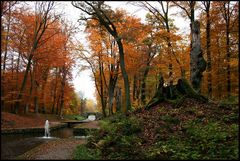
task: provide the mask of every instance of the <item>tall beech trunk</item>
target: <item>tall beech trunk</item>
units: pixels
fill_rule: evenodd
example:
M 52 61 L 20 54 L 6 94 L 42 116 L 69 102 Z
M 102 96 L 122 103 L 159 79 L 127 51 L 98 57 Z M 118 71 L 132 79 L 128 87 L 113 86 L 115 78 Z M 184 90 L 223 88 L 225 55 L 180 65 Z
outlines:
M 26 70 L 24 74 L 23 82 L 22 82 L 20 90 L 18 95 L 17 98 L 18 101 L 15 103 L 15 108 L 14 113 L 18 113 L 19 108 L 20 104 L 20 100 L 22 99 L 22 95 L 25 88 L 28 75 L 28 73 L 30 69 L 31 65 L 31 61 L 33 57 L 33 54 L 29 54 L 31 55 L 29 56 L 27 65 Z
M 190 56 L 190 70 L 191 74 L 190 77 L 191 83 L 194 89 L 198 92 L 200 92 L 200 88 L 202 76 L 202 73 L 205 71 L 206 67 L 206 62 L 203 57 L 202 54 L 201 44 L 200 35 L 200 24 L 198 21 L 194 21 L 191 25 L 192 29 L 192 46 Z
M 123 46 L 121 40 L 122 39 L 117 39 L 117 43 L 119 48 L 120 62 L 121 71 L 124 81 L 125 95 L 126 107 L 126 111 L 131 110 L 131 106 L 130 93 L 129 81 L 127 73 L 125 68 L 124 55 Z
M 112 115 L 113 113 L 113 108 L 112 110 L 114 96 L 114 92 L 115 86 L 113 80 L 110 79 L 110 82 L 108 92 L 108 101 L 109 115 Z
M 210 19 L 210 15 L 209 10 L 210 12 L 210 6 L 211 2 L 209 1 L 205 1 L 206 13 L 206 21 L 207 19 L 206 26 L 206 45 L 207 61 L 207 70 L 208 74 L 207 78 L 208 86 L 207 84 L 208 92 L 208 96 L 211 97 L 212 97 L 212 75 L 211 58 L 211 49 L 210 51 L 211 43 L 211 39 L 210 30 L 211 24 Z
M 136 85 L 137 81 L 136 78 L 137 80 L 136 74 L 134 74 L 133 81 L 133 96 L 132 94 L 133 98 L 132 96 L 133 100 L 134 102 L 136 99 L 137 83 Z
M 60 116 L 62 117 L 63 116 L 64 102 L 64 92 L 66 80 L 66 73 L 67 75 L 66 71 L 66 67 L 64 65 L 61 70 L 62 74 L 61 87 L 61 92 L 60 96 L 61 94 L 60 101 Z
M 39 113 L 39 99 L 37 95 L 38 95 L 38 87 L 36 87 L 36 91 L 34 92 L 36 92 L 34 97 L 34 101 L 35 113 Z
M 108 94 L 108 101 L 109 115 L 112 115 L 113 113 L 113 109 L 114 93 L 118 77 L 119 66 L 119 62 L 117 62 L 116 55 L 114 51 L 113 50 L 113 45 L 115 45 L 115 43 L 113 40 L 113 44 L 112 42 L 110 47 L 111 53 L 111 59 L 112 57 L 114 61 L 115 59 L 116 67 L 114 63 L 111 63 L 109 67 L 109 77 Z
M 226 45 L 227 61 L 227 96 L 230 97 L 231 93 L 231 82 L 230 67 L 230 39 L 229 34 L 230 36 L 229 25 L 229 21 L 227 21 L 226 24 Z
M 24 112 L 25 114 L 29 112 L 29 105 L 32 99 L 32 93 L 34 84 L 33 86 L 33 84 L 34 82 L 31 70 L 30 71 L 30 77 L 31 81 L 30 88 L 29 97 L 28 97 L 24 108 Z
M 150 63 L 148 62 L 143 74 L 143 78 L 141 86 L 141 100 L 142 104 L 144 104 L 145 106 L 146 102 L 146 81 L 149 71 L 150 67 Z
M 54 114 L 54 107 L 55 109 L 56 100 L 57 94 L 56 96 L 57 90 L 57 84 L 58 72 L 58 68 L 56 68 L 55 75 L 55 83 L 52 85 L 54 86 L 53 93 L 53 100 L 51 113 Z
M 121 111 L 122 101 L 122 93 L 121 89 L 122 91 L 121 87 L 116 87 L 116 109 L 117 113 L 119 111 Z
M 155 47 L 153 45 L 152 41 L 151 43 L 147 44 L 148 48 L 146 63 L 146 67 L 144 68 L 143 75 L 141 83 L 141 103 L 145 105 L 146 103 L 146 79 L 147 79 L 151 64 L 152 61 L 157 52 L 156 51 Z M 151 35 L 152 37 L 152 34 Z M 154 48 L 154 51 L 153 49 Z
M 106 104 L 107 102 L 105 96 L 104 88 L 103 85 L 104 87 L 103 80 L 103 65 L 99 60 L 99 64 L 100 78 L 100 94 L 102 109 L 103 117 L 106 117 Z
M 41 92 L 42 104 L 42 112 L 45 113 L 46 113 L 46 103 L 44 102 L 46 102 L 45 87 L 45 86 L 47 82 L 49 72 L 49 68 L 48 67 L 44 70 L 43 74 L 44 72 L 42 86 Z
M 113 105 L 114 93 L 117 80 L 117 77 L 110 77 L 109 83 L 108 96 L 109 97 L 108 100 L 109 114 L 110 115 L 114 114 L 113 113 L 113 107 L 112 109 Z
M 217 80 L 220 80 L 221 76 L 221 68 L 223 68 L 219 66 L 221 65 L 220 63 L 222 62 L 221 57 L 220 44 L 220 40 L 217 36 L 217 45 L 216 43 L 217 47 L 218 58 L 217 61 L 218 61 L 217 64 Z M 220 81 L 218 81 L 217 84 L 218 98 L 221 99 L 222 97 L 222 82 Z

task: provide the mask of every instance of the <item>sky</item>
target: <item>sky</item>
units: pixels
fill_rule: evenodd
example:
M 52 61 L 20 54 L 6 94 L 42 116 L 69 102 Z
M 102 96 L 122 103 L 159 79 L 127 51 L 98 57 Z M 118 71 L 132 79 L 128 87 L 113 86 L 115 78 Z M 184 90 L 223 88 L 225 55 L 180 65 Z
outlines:
M 88 99 L 92 99 L 96 101 L 95 94 L 95 87 L 93 79 L 91 77 L 92 74 L 90 70 L 87 70 L 79 72 L 77 68 L 76 67 L 73 71 L 73 82 L 76 92 L 81 91 L 84 95 L 84 97 Z M 121 8 L 126 10 L 131 14 L 141 18 L 141 21 L 144 22 L 147 11 L 136 6 L 130 4 L 125 1 L 106 1 L 106 5 L 107 4 L 111 6 L 113 10 L 117 8 Z M 57 8 L 64 13 L 66 19 L 70 21 L 74 24 L 79 24 L 77 20 L 78 20 L 79 17 L 81 12 L 80 10 L 72 6 L 70 1 L 60 1 L 62 2 L 57 2 L 59 3 Z M 175 15 L 175 24 L 180 30 L 179 34 L 180 33 L 182 33 L 186 34 L 189 30 L 189 24 L 187 20 L 181 17 Z M 84 30 L 84 26 L 79 26 L 80 31 L 77 35 L 77 39 L 84 45 L 86 46 L 86 40 L 85 35 L 83 31 Z M 177 11 L 176 10 L 172 10 L 168 11 L 173 13 Z M 83 63 L 85 62 L 80 62 Z

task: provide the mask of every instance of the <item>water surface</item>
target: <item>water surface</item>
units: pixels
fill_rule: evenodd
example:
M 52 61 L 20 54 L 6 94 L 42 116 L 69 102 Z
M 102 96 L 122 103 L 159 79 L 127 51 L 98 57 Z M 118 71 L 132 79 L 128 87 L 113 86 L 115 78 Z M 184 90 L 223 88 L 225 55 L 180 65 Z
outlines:
M 81 136 L 74 136 L 73 132 L 73 128 L 66 127 L 64 128 L 58 129 L 51 131 L 50 129 L 50 138 L 48 138 L 44 137 L 44 129 L 42 133 L 38 133 L 18 134 L 11 134 L 1 135 L 1 160 L 4 159 L 12 159 L 26 152 L 43 143 L 54 139 L 69 138 L 73 137 L 74 138 L 85 138 Z

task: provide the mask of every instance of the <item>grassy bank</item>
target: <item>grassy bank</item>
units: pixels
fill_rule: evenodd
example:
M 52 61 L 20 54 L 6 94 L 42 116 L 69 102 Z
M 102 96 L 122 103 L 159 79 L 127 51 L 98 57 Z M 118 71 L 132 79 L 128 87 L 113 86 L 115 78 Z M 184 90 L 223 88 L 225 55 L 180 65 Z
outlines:
M 166 160 L 176 159 L 238 159 L 239 155 L 238 142 L 238 135 L 239 131 L 238 124 L 238 105 L 229 105 L 219 106 L 215 104 L 204 104 L 192 99 L 189 99 L 184 102 L 180 108 L 176 108 L 170 103 L 162 103 L 155 107 L 147 111 L 143 110 L 139 112 L 135 112 L 128 116 L 117 114 L 101 121 L 101 129 L 90 137 L 86 145 L 82 145 L 75 150 L 75 159 L 143 159 L 168 159 Z

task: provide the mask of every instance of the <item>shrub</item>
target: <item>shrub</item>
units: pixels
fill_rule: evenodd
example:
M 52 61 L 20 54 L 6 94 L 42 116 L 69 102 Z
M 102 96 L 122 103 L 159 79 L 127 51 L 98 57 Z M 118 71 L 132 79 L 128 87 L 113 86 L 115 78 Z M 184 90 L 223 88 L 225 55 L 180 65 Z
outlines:
M 100 151 L 97 149 L 90 149 L 88 148 L 84 145 L 78 145 L 74 152 L 74 158 L 72 159 L 79 160 L 96 160 L 100 159 Z
M 140 153 L 140 148 L 135 148 L 140 145 L 142 141 L 139 136 L 138 138 L 138 133 L 141 132 L 141 127 L 139 121 L 134 117 L 126 117 L 125 115 L 121 114 L 117 114 L 115 115 L 100 121 L 101 130 L 100 130 L 94 134 L 88 140 L 87 146 L 93 148 L 100 150 L 102 155 L 107 158 L 104 159 L 136 159 L 140 157 L 141 151 Z

